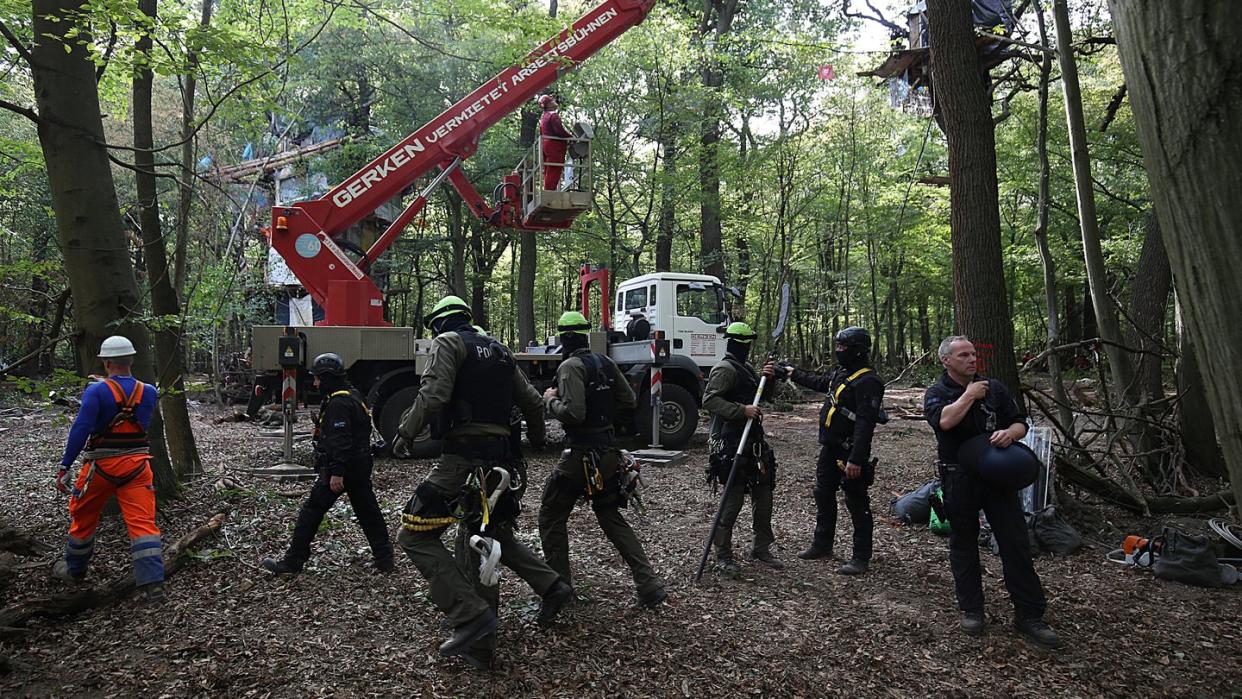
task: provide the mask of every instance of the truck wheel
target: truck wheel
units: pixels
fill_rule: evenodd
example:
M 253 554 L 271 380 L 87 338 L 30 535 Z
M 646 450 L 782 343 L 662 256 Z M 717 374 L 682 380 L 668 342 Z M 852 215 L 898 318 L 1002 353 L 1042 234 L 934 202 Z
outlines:
M 680 449 L 688 445 L 698 425 L 698 406 L 690 392 L 681 386 L 665 382 L 662 388 L 660 422 L 661 446 L 671 449 Z M 649 442 L 651 435 L 651 407 L 648 398 L 646 404 L 640 407 L 638 414 L 640 434 Z
M 403 413 L 412 406 L 419 390 L 419 386 L 408 386 L 395 392 L 385 400 L 380 410 L 376 423 L 381 435 L 389 445 L 395 440 Z M 435 458 L 441 454 L 441 441 L 430 437 L 430 427 L 426 427 L 410 447 L 410 458 Z

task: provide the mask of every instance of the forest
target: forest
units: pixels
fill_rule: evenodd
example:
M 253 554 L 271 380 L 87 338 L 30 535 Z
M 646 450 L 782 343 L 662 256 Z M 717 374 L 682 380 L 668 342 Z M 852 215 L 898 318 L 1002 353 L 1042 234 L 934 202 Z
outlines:
M 790 301 L 778 358 L 809 370 L 831 370 L 836 333 L 852 325 L 867 328 L 890 414 L 900 418 L 875 434 L 898 467 L 875 487 L 898 496 L 930 478 L 934 441 L 922 418 L 921 391 L 941 378 L 940 340 L 962 334 L 975 341 L 982 371 L 1009 386 L 1020 408 L 1052 435 L 1053 499 L 1096 547 L 1039 569 L 1065 605 L 1121 604 L 1119 592 L 1093 602 L 1088 578 L 1118 571 L 1079 560 L 1171 523 L 1207 532 L 1207 518 L 1236 518 L 1242 491 L 1242 410 L 1232 389 L 1242 376 L 1241 278 L 1232 266 L 1242 257 L 1242 137 L 1242 8 L 1229 0 L 1150 3 L 1133 0 L 925 0 L 665 0 L 589 60 L 560 67 L 550 87 L 566 123 L 591 124 L 590 206 L 563 231 L 494 226 L 452 187 L 439 186 L 367 272 L 383 293 L 383 321 L 430 339 L 422 320 L 446 294 L 464 299 L 474 323 L 514 349 L 554 339 L 562 311 L 578 308 L 582 265 L 608 267 L 615 285 L 654 271 L 713 275 L 724 289 L 729 319 L 749 322 L 758 336 L 752 358 L 771 349 L 786 283 Z M 255 425 L 229 422 L 256 382 L 251 327 L 284 324 L 304 289 L 272 265 L 273 207 L 322 196 L 599 3 L 589 1 L 467 0 L 0 0 L 0 442 L 15 458 L 1 470 L 21 485 L 0 499 L 0 549 L 37 558 L 62 547 L 65 503 L 50 498 L 60 450 L 104 337 L 124 334 L 137 348 L 133 375 L 160 388 L 149 447 L 162 524 L 183 535 L 227 509 L 232 536 L 175 558 L 202 593 L 169 583 L 184 623 L 238 584 L 265 586 L 253 564 L 285 537 L 292 506 L 273 484 L 232 479 L 239 464 L 279 460 Z M 1237 661 L 1196 653 L 1237 627 L 1208 622 L 1239 613 L 1236 592 L 1173 591 L 1130 577 L 1119 590 L 1172 596 L 1186 616 L 1138 639 L 1123 628 L 1077 619 L 1085 670 L 1034 656 L 1042 679 L 1016 672 L 1003 681 L 971 664 L 989 656 L 938 649 L 920 667 L 979 679 L 918 685 L 917 668 L 887 669 L 882 645 L 866 651 L 874 677 L 857 669 L 827 693 L 910 694 L 937 687 L 970 695 L 1122 692 L 1103 657 L 1118 637 L 1171 678 L 1138 694 L 1227 694 Z M 82 690 L 241 694 L 422 691 L 456 696 L 472 686 L 432 668 L 369 690 L 359 658 L 328 653 L 345 667 L 343 683 L 300 680 L 296 653 L 273 665 L 234 653 L 238 627 L 186 651 L 167 620 L 155 630 L 168 671 L 140 682 L 73 675 Z M 739 663 L 689 665 L 690 684 L 666 675 L 682 663 L 670 629 L 641 631 L 663 658 L 626 681 L 597 668 L 545 675 L 514 658 L 504 681 L 516 693 L 722 694 L 737 691 L 815 693 L 827 670 L 798 664 L 813 635 L 786 625 L 770 675 L 743 669 L 764 652 L 730 636 Z M 26 628 L 30 608 L 55 590 L 3 553 L 0 584 L 12 604 L 0 612 L 0 687 L 33 694 L 53 693 L 54 643 L 102 641 L 125 613 L 112 587 Z M 667 624 L 684 633 L 712 613 L 711 594 L 723 596 L 719 616 L 743 619 L 771 603 L 785 624 L 800 601 L 785 591 L 759 603 L 754 588 L 784 586 L 776 574 L 697 589 L 688 582 L 695 539 L 705 533 L 714 505 L 693 465 L 689 476 L 660 471 L 668 513 L 651 517 L 679 534 L 651 558 L 685 602 Z M 493 194 L 538 140 L 539 105 L 533 98 L 486 129 L 458 171 L 480 192 Z M 352 610 L 359 652 L 395 667 L 435 663 L 416 637 L 437 635 L 427 599 L 408 592 L 399 605 L 421 631 L 382 620 L 382 599 Z M 921 654 L 919 639 L 941 633 L 933 622 L 893 622 L 893 604 L 952 609 L 950 582 L 938 597 L 870 599 L 898 653 Z M 314 623 L 297 604 L 333 587 L 331 564 L 313 587 L 301 581 L 266 595 L 264 617 L 274 626 Z M 815 396 L 787 391 L 772 422 L 794 450 L 813 450 Z M 394 518 L 430 461 L 377 460 L 380 507 Z M 360 254 L 433 180 L 431 172 L 350 231 L 349 254 Z M 943 551 L 908 553 L 895 526 L 876 545 L 898 576 L 902 560 L 948 577 Z M 776 507 L 810 522 L 812 477 L 791 467 Z M 554 667 L 556 652 L 511 632 L 500 640 Z M 591 618 L 576 610 L 579 626 L 647 624 L 630 616 Z M 343 591 L 366 596 L 371 582 L 351 573 Z M 311 646 L 349 641 L 340 629 L 324 629 Z M 839 621 L 843 612 L 817 596 L 810 608 Z M 689 461 L 705 461 L 705 419 Z M 553 636 L 563 658 L 576 644 L 570 633 Z M 1003 6 L 1000 22 L 983 23 L 979 11 Z M 144 661 L 109 647 L 126 667 Z M 244 669 L 204 673 L 203 662 Z M 1213 634 L 1182 638 L 1196 622 Z M 254 643 L 280 644 L 284 628 Z

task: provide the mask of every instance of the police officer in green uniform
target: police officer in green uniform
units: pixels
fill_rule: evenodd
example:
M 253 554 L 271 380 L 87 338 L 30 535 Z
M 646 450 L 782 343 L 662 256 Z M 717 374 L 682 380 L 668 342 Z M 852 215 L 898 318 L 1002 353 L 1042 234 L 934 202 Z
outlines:
M 442 457 L 418 488 L 404 510 L 398 543 L 428 582 L 433 603 L 445 614 L 453 635 L 438 647 L 442 656 L 461 656 L 476 667 L 489 668 L 497 620 L 498 589 L 492 584 L 485 600 L 476 588 L 474 568 L 481 564 L 480 556 L 465 556 L 461 550 L 479 529 L 484 555 L 490 541 L 500 545 L 500 563 L 512 570 L 543 598 L 538 621 L 546 625 L 572 596 L 572 588 L 544 562 L 513 536 L 513 520 L 518 511 L 517 497 L 503 495 L 491 506 L 487 496 L 499 491 L 500 469 L 508 471 L 515 486 L 523 474 L 513 473 L 521 454 L 514 454 L 510 438 L 512 406 L 516 405 L 525 416 L 532 445 L 540 445 L 544 439 L 543 402 L 502 343 L 480 334 L 472 327 L 470 310 L 460 298 L 449 295 L 436 304 L 424 321 L 436 335 L 415 402 L 403 417 L 394 450 L 400 451 L 428 425 L 442 442 Z M 463 521 L 464 534 L 458 537 L 458 557 L 471 563 L 460 566 L 440 540 L 448 525 Z
M 544 395 L 548 412 L 563 424 L 566 434 L 566 448 L 545 486 L 539 514 L 539 530 L 545 556 L 550 565 L 566 581 L 570 580 L 569 546 L 567 521 L 579 499 L 585 496 L 589 500 L 600 528 L 630 567 L 636 584 L 639 606 L 655 607 L 666 599 L 663 583 L 651 567 L 640 541 L 619 510 L 627 504 L 619 451 L 614 447 L 613 430 L 614 418 L 618 410 L 632 410 L 636 405 L 636 398 L 624 375 L 610 358 L 591 352 L 588 345 L 590 325 L 581 312 L 569 311 L 561 316 L 557 325 L 564 359 L 556 371 L 556 387 L 548 388 Z
M 726 356 L 710 371 L 703 404 L 712 417 L 710 425 L 711 452 L 707 477 L 726 484 L 747 419 L 754 420 L 745 450 L 738 462 L 738 470 L 724 503 L 714 541 L 718 569 L 728 573 L 740 572 L 732 554 L 732 531 L 742 507 L 745 493 L 750 492 L 753 512 L 753 533 L 752 558 L 774 568 L 783 568 L 784 564 L 770 552 L 775 539 L 771 525 L 776 469 L 774 454 L 765 441 L 759 406 L 751 405 L 760 381 L 758 374 L 747 361 L 752 342 L 757 336 L 746 322 L 733 322 L 726 329 Z M 763 398 L 769 398 L 776 382 L 771 381 L 766 385 Z M 770 363 L 763 366 L 764 375 L 774 377 L 774 368 Z
M 828 374 L 819 374 L 784 365 L 777 367 L 778 376 L 785 375 L 799 385 L 827 394 L 819 415 L 819 452 L 813 493 L 817 506 L 817 518 L 810 546 L 798 554 L 799 558 L 809 560 L 830 558 L 833 552 L 837 515 L 837 491 L 842 490 L 853 528 L 852 557 L 836 571 L 845 575 L 858 575 L 867 572 L 873 549 L 873 520 L 868 489 L 873 482 L 875 466 L 871 458 L 872 437 L 876 425 L 882 418 L 881 407 L 884 385 L 871 366 L 869 355 L 871 340 L 869 333 L 861 327 L 847 327 L 836 334 L 834 354 L 839 368 Z

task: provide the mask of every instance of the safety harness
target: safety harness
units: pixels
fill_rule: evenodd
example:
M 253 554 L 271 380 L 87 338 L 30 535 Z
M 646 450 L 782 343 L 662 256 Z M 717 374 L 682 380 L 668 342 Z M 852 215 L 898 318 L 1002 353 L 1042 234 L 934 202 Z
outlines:
M 864 367 L 851 374 L 833 391 L 829 393 L 829 401 L 830 407 L 827 413 L 824 423 L 824 429 L 830 428 L 833 419 L 836 413 L 840 412 L 842 416 L 851 421 L 857 421 L 857 414 L 845 407 L 839 404 L 840 395 L 846 387 L 852 386 L 857 379 L 866 374 L 873 371 L 870 367 Z
M 141 401 L 145 386 L 143 382 L 137 380 L 131 394 L 126 396 L 123 388 L 114 380 L 108 378 L 103 380 L 110 390 L 117 405 L 117 413 L 102 431 L 91 436 L 82 458 L 91 464 L 80 494 L 85 493 L 93 476 L 97 474 L 118 487 L 124 486 L 143 472 L 150 465 L 145 459 L 137 466 L 124 474 L 112 475 L 96 467 L 98 459 L 149 453 L 149 441 L 146 431 L 138 420 L 135 411 Z

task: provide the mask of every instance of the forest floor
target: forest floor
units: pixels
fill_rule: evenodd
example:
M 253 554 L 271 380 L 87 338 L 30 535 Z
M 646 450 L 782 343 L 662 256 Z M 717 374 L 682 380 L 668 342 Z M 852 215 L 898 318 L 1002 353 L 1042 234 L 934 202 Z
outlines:
M 709 569 L 699 585 L 691 581 L 717 499 L 702 481 L 706 455 L 702 426 L 683 465 L 645 468 L 647 517 L 627 512 L 670 594 L 667 604 L 656 610 L 633 609 L 634 587 L 628 571 L 599 531 L 588 507 L 580 505 L 569 523 L 578 602 L 545 631 L 533 621 L 539 604 L 527 586 L 510 574 L 504 575 L 496 671 L 488 676 L 435 652 L 444 635 L 424 582 L 409 561 L 399 557 L 396 573 L 378 576 L 370 567 L 366 544 L 343 497 L 320 530 L 308 570 L 294 579 L 274 580 L 257 567 L 262 557 L 281 554 L 307 483 L 277 483 L 237 474 L 240 488 L 218 493 L 214 485 L 221 475 L 278 461 L 279 443 L 258 439 L 258 425 L 213 422 L 226 408 L 195 405 L 195 431 L 208 474 L 158 513 L 166 545 L 225 509 L 230 520 L 169 583 L 167 604 L 145 608 L 132 599 L 61 622 L 35 621 L 21 640 L 0 644 L 14 666 L 0 677 L 0 695 L 179 696 L 740 696 L 1225 696 L 1242 688 L 1242 589 L 1206 590 L 1155 580 L 1150 573 L 1106 562 L 1103 554 L 1127 533 L 1146 533 L 1158 526 L 1097 505 L 1083 507 L 1076 521 L 1089 546 L 1071 558 L 1038 557 L 1036 565 L 1050 600 L 1047 619 L 1068 643 L 1059 653 L 1040 650 L 1015 635 L 999 559 L 983 552 L 988 624 L 982 639 L 959 634 L 945 539 L 892 519 L 888 502 L 932 477 L 933 437 L 923 421 L 898 419 L 878 429 L 874 449 L 881 462 L 873 492 L 876 557 L 868 574 L 854 579 L 833 574 L 840 561 L 801 561 L 794 556 L 808 541 L 815 509 L 811 491 L 816 453 L 816 404 L 807 402 L 765 421 L 780 464 L 774 526 L 785 570 L 771 570 L 749 559 L 749 506 L 743 511 L 734 536 L 744 574 L 728 579 Z M 60 548 L 68 517 L 51 481 L 73 410 L 46 406 L 0 409 L 0 521 Z M 376 493 L 391 525 L 432 462 L 379 460 L 375 473 Z M 129 571 L 125 527 L 114 518 L 102 523 L 89 581 L 100 584 Z M 42 565 L 30 565 L 0 590 L 4 605 L 59 592 Z M 521 537 L 536 547 L 535 515 L 542 483 L 558 454 L 552 449 L 533 455 Z M 889 409 L 917 406 L 921 390 L 889 391 Z M 849 551 L 849 522 L 842 506 L 836 551 Z

